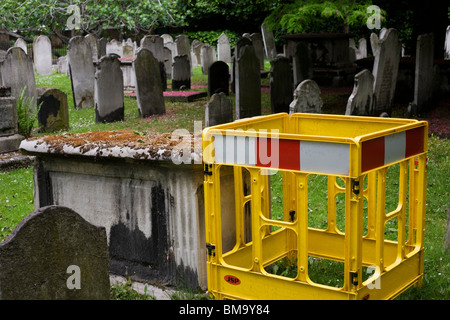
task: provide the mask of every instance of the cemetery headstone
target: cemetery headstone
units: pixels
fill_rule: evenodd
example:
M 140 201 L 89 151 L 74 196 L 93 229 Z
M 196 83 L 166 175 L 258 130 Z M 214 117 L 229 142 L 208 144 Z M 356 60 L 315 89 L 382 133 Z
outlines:
M 107 52 L 106 48 L 108 43 L 108 40 L 105 38 L 100 38 L 98 42 L 98 58 L 100 58 L 107 54 L 106 52 Z
M 189 64 L 190 62 L 190 46 L 189 37 L 185 35 L 178 35 L 175 40 L 176 54 L 176 56 L 181 56 L 186 55 L 188 58 Z
M 201 65 L 201 50 L 202 48 L 205 44 L 202 42 L 196 39 L 194 39 L 191 45 L 191 58 L 192 66 L 195 67 Z
M 4 87 L 0 87 L 0 154 L 13 151 L 17 151 L 19 149 L 20 143 L 24 138 L 24 137 L 18 134 L 18 118 L 16 106 L 16 99 L 11 96 L 11 88 Z
M 68 58 L 67 56 L 63 56 L 58 58 L 57 67 L 57 69 L 58 73 L 68 75 Z
M 14 47 L 18 47 L 22 48 L 23 51 L 27 54 L 28 54 L 27 45 L 27 44 L 23 38 L 18 38 L 15 42 Z
M 42 103 L 37 116 L 41 132 L 52 132 L 62 130 L 69 130 L 69 120 L 68 111 L 67 94 L 56 88 L 52 88 L 38 87 L 38 105 Z
M 213 94 L 209 102 L 207 103 L 205 111 L 205 126 L 208 127 L 230 122 L 233 122 L 233 104 L 231 100 L 227 97 L 225 93 L 222 92 Z
M 92 34 L 89 34 L 85 36 L 85 38 L 87 41 L 90 47 L 91 47 L 92 55 L 93 62 L 96 62 L 98 60 L 99 56 L 99 47 L 97 38 Z
M 373 114 L 373 86 L 374 78 L 372 74 L 369 70 L 365 69 L 355 75 L 354 80 L 354 87 L 351 95 L 348 100 L 345 115 L 367 116 Z
M 164 47 L 166 47 L 171 51 L 172 57 L 172 61 L 170 62 L 171 64 L 173 63 L 173 59 L 175 55 L 176 51 L 175 44 L 172 36 L 168 34 L 164 34 L 160 37 L 164 39 L 163 40 Z
M 135 76 L 136 94 L 137 102 L 140 116 L 145 118 L 155 114 L 165 114 L 165 105 L 163 93 L 163 90 L 160 79 L 160 73 L 159 63 L 152 53 L 152 52 L 145 48 L 140 48 L 136 54 L 136 58 L 133 62 L 133 67 Z
M 217 44 L 218 57 L 218 60 L 222 61 L 226 63 L 231 63 L 231 51 L 230 42 L 228 36 L 224 33 L 223 33 L 219 36 Z
M 123 47 L 122 43 L 116 40 L 117 39 L 112 39 L 111 41 L 107 43 L 106 48 L 106 55 L 111 54 L 115 54 L 122 58 L 123 54 Z
M 154 35 L 147 35 L 141 39 L 140 47 L 148 49 L 159 62 L 164 62 L 164 40 L 160 36 Z
M 32 59 L 19 47 L 13 47 L 7 50 L 6 58 L 1 66 L 0 71 L 3 85 L 11 88 L 11 95 L 17 99 L 20 95 L 24 87 L 25 89 L 24 96 L 34 99 L 35 103 L 37 100 L 35 76 L 33 63 Z
M 290 105 L 290 109 L 289 113 L 322 113 L 323 102 L 320 95 L 321 93 L 320 89 L 316 82 L 310 79 L 307 79 L 300 83 L 297 87 L 294 92 L 294 99 Z
M 79 214 L 68 208 L 57 206 L 47 206 L 39 209 L 25 217 L 6 240 L 0 243 L 0 298 L 7 300 L 92 300 L 97 299 L 108 300 L 110 293 L 109 268 L 109 254 L 105 228 L 92 225 L 82 218 Z
M 122 58 L 131 59 L 135 58 L 134 57 L 134 47 L 129 45 L 125 45 L 122 47 L 123 53 Z
M 203 74 L 208 74 L 209 67 L 210 67 L 215 60 L 214 57 L 213 47 L 205 44 L 205 45 L 202 46 L 201 51 L 201 62 L 202 70 Z
M 433 101 L 433 76 L 434 54 L 434 35 L 431 33 L 427 34 L 419 35 L 417 40 L 416 49 L 415 77 L 414 92 L 414 99 L 413 103 L 417 112 L 420 113 L 430 107 Z
M 35 39 L 34 44 L 33 52 L 35 68 L 38 75 L 48 75 L 52 74 L 52 52 L 50 39 L 44 35 L 40 35 Z
M 72 85 L 74 105 L 75 109 L 80 109 L 94 106 L 95 67 L 92 61 L 92 52 L 90 47 L 84 37 L 78 36 L 71 38 L 68 47 L 69 69 Z
M 448 26 L 447 26 L 445 39 L 444 48 L 444 58 L 450 58 L 450 25 Z
M 401 51 L 401 45 L 398 36 L 398 31 L 392 28 L 387 30 L 380 39 L 379 43 L 379 47 L 376 54 L 372 73 L 375 79 L 374 84 L 375 105 L 374 110 L 376 116 L 383 112 L 391 113 L 391 112 L 398 74 Z
M 261 31 L 264 43 L 266 57 L 269 59 L 272 59 L 276 57 L 277 53 L 274 39 L 273 32 L 267 28 L 267 26 L 264 22 L 261 26 Z
M 360 40 L 359 38 L 359 43 L 358 47 L 359 53 L 359 57 L 356 58 L 361 59 L 368 57 L 367 56 L 367 40 L 365 38 L 361 38 Z
M 236 97 L 236 119 L 241 119 L 261 115 L 261 79 L 258 59 L 253 46 L 243 46 L 241 53 L 236 60 L 235 78 L 236 84 L 235 83 Z
M 249 37 L 241 37 L 236 43 L 235 45 L 234 52 L 232 59 L 231 78 L 231 88 L 232 92 L 235 92 L 235 84 L 236 70 L 235 72 L 236 64 L 236 60 L 240 55 L 242 52 L 242 48 L 246 46 L 252 46 L 252 43 Z
M 97 123 L 101 122 L 105 123 L 109 122 L 122 121 L 124 120 L 124 107 L 123 76 L 120 63 L 117 55 L 106 55 L 99 60 L 95 74 L 95 120 Z
M 255 49 L 256 57 L 257 55 L 260 65 L 260 70 L 264 70 L 264 59 L 265 55 L 264 50 L 264 46 L 261 34 L 259 33 L 254 33 L 250 35 L 250 38 L 252 42 L 252 44 Z
M 164 47 L 164 64 L 166 73 L 166 77 L 171 77 L 172 71 L 172 60 L 173 60 L 172 56 L 172 52 L 168 47 Z
M 296 46 L 295 53 L 293 57 L 293 75 L 294 87 L 296 87 L 303 81 L 307 79 L 312 79 L 313 75 L 313 64 L 310 51 L 307 43 L 303 42 L 299 42 Z
M 371 33 L 370 38 L 370 42 L 373 56 L 377 56 L 376 55 L 378 48 L 378 41 L 379 41 L 378 37 L 376 33 Z
M 270 76 L 270 86 L 271 108 L 272 113 L 289 112 L 289 106 L 293 99 L 293 76 L 291 64 L 290 59 L 284 56 L 278 55 L 276 58 L 270 61 L 271 65 Z
M 184 55 L 180 56 L 175 56 L 174 61 L 172 68 L 172 90 L 178 90 L 182 87 L 189 89 L 191 88 L 191 75 L 190 64 L 189 60 L 188 55 Z
M 221 60 L 213 62 L 209 68 L 208 75 L 208 95 L 211 96 L 216 93 L 222 92 L 228 96 L 229 94 L 229 79 L 230 77 L 228 64 Z

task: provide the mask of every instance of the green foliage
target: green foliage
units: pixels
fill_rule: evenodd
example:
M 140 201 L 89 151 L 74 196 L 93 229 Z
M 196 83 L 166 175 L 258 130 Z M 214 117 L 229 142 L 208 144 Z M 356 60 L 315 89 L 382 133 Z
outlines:
M 222 33 L 224 33 L 228 36 L 230 43 L 231 48 L 233 48 L 236 42 L 239 40 L 240 36 L 238 33 L 228 30 L 214 30 L 212 31 L 204 31 L 188 32 L 184 32 L 184 34 L 188 36 L 191 39 L 196 39 L 204 43 L 206 43 L 210 45 L 217 46 L 217 41 L 219 37 Z
M 125 284 L 118 283 L 111 285 L 110 290 L 110 300 L 155 300 L 154 296 L 149 296 L 145 291 L 145 294 L 141 294 L 136 291 L 132 288 L 132 283 L 129 279 Z M 145 286 L 145 289 L 147 289 L 147 286 Z
M 42 103 L 35 108 L 36 102 L 35 104 L 34 98 L 26 97 L 25 94 L 26 87 L 24 87 L 21 92 L 17 100 L 18 127 L 18 133 L 26 137 L 29 137 L 37 119 L 37 115 L 42 104 Z

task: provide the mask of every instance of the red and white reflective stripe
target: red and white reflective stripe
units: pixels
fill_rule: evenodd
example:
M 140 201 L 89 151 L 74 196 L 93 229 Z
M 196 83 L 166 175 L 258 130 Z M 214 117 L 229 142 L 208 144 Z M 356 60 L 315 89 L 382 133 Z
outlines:
M 277 139 L 228 135 L 214 135 L 215 161 L 217 163 L 235 165 L 245 165 L 276 169 L 281 169 L 322 173 L 349 175 L 349 144 L 309 141 L 304 141 L 284 139 Z
M 404 131 L 362 142 L 362 149 L 361 172 L 365 172 L 380 167 L 399 161 L 424 152 L 424 127 L 420 127 L 405 131 Z

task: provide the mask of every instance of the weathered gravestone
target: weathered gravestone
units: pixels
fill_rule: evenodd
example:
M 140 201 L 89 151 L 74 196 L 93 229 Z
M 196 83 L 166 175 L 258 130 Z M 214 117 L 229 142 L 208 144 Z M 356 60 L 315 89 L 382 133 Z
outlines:
M 61 56 L 63 57 L 59 57 L 57 63 L 57 71 L 58 73 L 68 75 L 69 73 L 68 61 L 68 57 L 66 56 Z
M 17 99 L 20 95 L 23 89 L 25 88 L 24 96 L 34 99 L 35 103 L 37 100 L 35 76 L 33 63 L 32 59 L 19 47 L 13 47 L 8 50 L 5 59 L 0 66 L 0 73 L 3 86 L 10 87 L 11 89 L 11 95 Z
M 172 63 L 173 59 L 172 56 L 172 52 L 168 47 L 164 47 L 164 65 L 166 74 L 166 78 L 169 77 L 170 79 L 172 72 Z
M 316 82 L 309 79 L 305 80 L 298 85 L 294 92 L 294 99 L 290 105 L 290 114 L 295 113 L 322 113 L 322 109 L 323 103 L 320 94 L 321 94 L 320 89 Z
M 428 108 L 430 108 L 433 101 L 433 76 L 434 54 L 434 35 L 431 33 L 427 34 L 419 35 L 417 40 L 416 51 L 415 76 L 413 109 L 414 108 L 413 116 L 424 111 Z
M 367 57 L 367 40 L 365 38 L 361 38 L 360 40 L 359 38 L 359 43 L 358 48 L 359 52 L 359 56 L 357 56 L 357 59 L 362 59 Z
M 28 54 L 27 45 L 27 44 L 23 38 L 18 38 L 15 42 L 14 47 L 19 47 L 27 54 Z
M 450 25 L 448 25 L 446 30 L 446 34 L 444 46 L 444 58 L 450 58 Z
M 279 55 L 274 59 L 270 61 L 271 65 L 270 76 L 270 86 L 271 108 L 271 112 L 274 113 L 289 112 L 289 106 L 293 99 L 293 76 L 291 64 L 289 58 Z
M 92 34 L 89 34 L 85 36 L 85 38 L 89 45 L 91 49 L 92 53 L 92 58 L 93 62 L 96 62 L 98 60 L 99 56 L 99 46 L 97 38 Z
M 235 72 L 236 66 L 236 61 L 242 52 L 242 48 L 246 46 L 252 46 L 252 43 L 249 37 L 241 37 L 236 43 L 235 45 L 234 52 L 232 59 L 231 78 L 231 88 L 232 92 L 235 92 L 235 86 L 236 70 Z
M 222 92 L 228 96 L 229 94 L 229 79 L 230 77 L 228 64 L 223 61 L 216 61 L 209 66 L 208 77 L 208 95 L 211 96 L 216 93 Z
M 205 126 L 208 127 L 230 122 L 233 122 L 233 104 L 231 100 L 222 92 L 213 94 L 209 102 L 207 103 L 205 111 Z
M 182 86 L 186 89 L 191 89 L 191 75 L 190 64 L 189 59 L 187 55 L 180 56 L 175 56 L 174 61 L 172 68 L 172 90 L 179 90 Z
M 107 54 L 107 49 L 108 40 L 105 38 L 100 38 L 98 42 L 98 58 L 100 58 Z
M 224 33 L 223 33 L 219 36 L 217 44 L 218 57 L 218 60 L 227 63 L 231 63 L 231 51 L 230 42 L 228 36 Z
M 133 59 L 134 57 L 134 47 L 129 45 L 123 45 L 122 50 L 123 53 L 122 58 L 129 59 Z
M 123 55 L 123 47 L 122 42 L 115 40 L 117 39 L 112 39 L 111 41 L 106 44 L 106 55 L 111 54 L 115 54 L 122 58 Z
M 201 57 L 201 50 L 202 48 L 205 44 L 202 42 L 196 39 L 195 38 L 192 42 L 191 47 L 191 61 L 192 67 L 196 67 L 201 65 L 202 58 Z
M 141 48 L 145 48 L 148 49 L 159 62 L 164 62 L 164 40 L 162 37 L 155 35 L 147 35 L 141 39 L 140 46 Z
M 189 37 L 185 35 L 178 35 L 175 40 L 175 56 L 181 56 L 186 55 L 188 60 L 190 69 L 191 69 L 190 52 L 190 44 Z
M 273 32 L 267 28 L 267 26 L 264 22 L 261 26 L 261 30 L 262 36 L 264 43 L 266 57 L 269 59 L 272 59 L 276 57 L 277 53 L 274 39 Z
M 40 132 L 52 132 L 61 130 L 65 130 L 69 129 L 69 120 L 68 111 L 67 94 L 56 88 L 52 88 L 38 87 L 38 105 L 42 103 L 38 113 L 38 121 L 40 128 Z
M 401 54 L 401 45 L 398 36 L 398 31 L 392 28 L 383 32 L 378 45 L 379 47 L 375 56 L 374 64 L 372 73 L 374 77 L 374 87 L 375 105 L 374 110 L 376 116 L 384 112 L 391 114 L 397 79 L 399 67 L 399 63 Z
M 105 228 L 92 225 L 71 209 L 58 206 L 49 206 L 38 209 L 23 219 L 8 238 L 0 244 L 0 298 L 6 300 L 76 300 L 109 299 L 110 290 L 109 271 L 109 254 Z
M 202 73 L 204 74 L 208 74 L 209 68 L 215 60 L 214 53 L 214 48 L 211 46 L 206 44 L 201 47 L 201 59 Z
M 13 151 L 17 151 L 19 148 L 20 142 L 25 138 L 18 134 L 18 118 L 16 106 L 16 99 L 13 97 L 11 97 L 11 89 L 4 87 L 0 87 L 0 154 Z
M 157 60 L 149 50 L 145 48 L 140 48 L 136 54 L 136 58 L 133 62 L 133 67 L 135 76 L 136 92 L 136 96 L 140 117 L 148 117 L 154 114 L 165 114 L 165 105 L 162 86 L 160 81 L 159 64 Z
M 33 50 L 34 62 L 37 74 L 40 75 L 48 75 L 52 74 L 52 52 L 50 39 L 44 35 L 39 35 L 34 41 Z
M 75 109 L 79 109 L 93 107 L 94 105 L 95 68 L 92 59 L 92 52 L 90 47 L 84 37 L 77 36 L 70 39 L 68 47 L 69 67 L 70 76 L 72 85 L 74 105 Z
M 313 63 L 310 51 L 307 43 L 303 42 L 299 42 L 296 46 L 295 52 L 293 58 L 293 76 L 294 86 L 296 87 L 303 81 L 307 79 L 312 79 L 313 75 Z
M 124 103 L 123 80 L 123 73 L 121 69 L 121 65 L 117 55 L 106 55 L 100 59 L 97 65 L 97 69 L 95 75 L 95 121 L 104 123 L 124 120 Z
M 235 70 L 236 74 L 235 78 L 236 84 L 235 83 L 236 97 L 236 119 L 241 119 L 261 115 L 261 79 L 258 59 L 253 46 L 244 46 L 240 55 L 236 60 L 236 65 Z
M 250 35 L 250 38 L 252 42 L 253 47 L 255 48 L 255 52 L 260 64 L 260 70 L 264 70 L 264 59 L 265 55 L 264 50 L 264 46 L 261 34 L 259 33 L 254 33 Z
M 373 114 L 373 86 L 374 78 L 372 74 L 369 70 L 365 69 L 355 75 L 354 80 L 354 87 L 351 95 L 348 100 L 345 115 L 350 115 L 365 116 Z

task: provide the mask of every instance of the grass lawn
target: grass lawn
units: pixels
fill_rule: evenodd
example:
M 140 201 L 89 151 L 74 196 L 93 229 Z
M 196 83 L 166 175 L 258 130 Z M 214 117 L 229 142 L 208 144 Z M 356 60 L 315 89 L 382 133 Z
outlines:
M 450 140 L 431 136 L 429 140 L 427 191 L 427 204 L 425 242 L 425 274 L 422 288 L 410 288 L 397 299 L 450 299 L 449 287 L 450 259 L 450 251 L 445 251 L 443 246 L 445 234 L 450 185 Z M 54 74 L 50 76 L 37 76 L 37 85 L 56 87 L 67 93 L 69 109 L 70 132 L 77 133 L 81 132 L 130 129 L 136 131 L 172 132 L 176 129 L 182 128 L 194 133 L 194 121 L 201 121 L 204 127 L 204 111 L 208 98 L 202 98 L 194 102 L 166 102 L 166 114 L 143 119 L 139 117 L 136 100 L 125 96 L 125 121 L 106 124 L 96 124 L 94 120 L 94 108 L 75 110 L 73 106 L 73 100 L 70 80 L 63 75 Z M 33 197 L 33 168 L 27 168 L 0 173 L 0 241 L 6 238 L 18 223 L 28 214 L 34 210 Z M 319 213 L 311 215 L 310 226 L 322 228 L 326 223 L 326 176 L 315 176 L 310 179 L 310 210 Z M 336 279 L 343 279 L 343 269 L 338 264 L 324 260 L 320 261 L 312 259 L 310 265 L 313 279 L 329 285 L 339 285 Z M 327 91 L 326 89 L 322 91 L 325 112 L 343 114 L 349 93 L 345 92 Z M 271 176 L 272 184 L 272 215 L 276 217 L 282 215 L 282 196 L 280 175 Z M 194 68 L 193 85 L 202 86 L 198 91 L 206 91 L 207 77 L 201 73 L 200 68 Z M 262 106 L 263 114 L 270 114 L 270 95 L 267 90 L 262 90 Z M 122 295 L 123 288 L 113 287 L 112 298 L 137 299 L 136 294 Z M 387 200 L 393 203 L 387 205 L 395 205 L 395 183 L 393 189 L 387 192 L 393 196 Z M 397 177 L 398 169 L 392 168 L 392 176 L 393 182 Z M 268 86 L 268 79 L 262 79 L 263 85 Z M 331 270 L 328 276 L 323 270 Z M 266 70 L 270 66 L 266 62 Z M 340 209 L 338 197 L 338 211 Z M 338 225 L 344 221 L 337 221 Z

